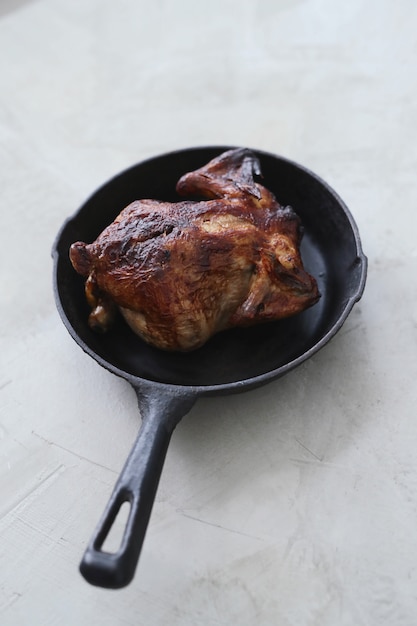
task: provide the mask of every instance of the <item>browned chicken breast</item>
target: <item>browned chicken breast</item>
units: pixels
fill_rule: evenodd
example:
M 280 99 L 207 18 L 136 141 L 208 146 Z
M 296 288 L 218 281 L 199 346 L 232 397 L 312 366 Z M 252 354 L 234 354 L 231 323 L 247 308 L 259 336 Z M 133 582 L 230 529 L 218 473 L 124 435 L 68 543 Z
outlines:
M 201 347 L 214 333 L 236 326 L 247 326 L 291 316 L 314 304 L 320 298 L 315 279 L 304 270 L 299 249 L 301 236 L 300 221 L 292 208 L 281 206 L 270 191 L 254 180 L 260 173 L 258 158 L 247 149 L 236 149 L 224 153 L 200 169 L 185 175 L 178 181 L 177 192 L 183 196 L 202 197 L 201 201 L 187 200 L 171 203 L 148 199 L 136 201 L 127 206 L 93 243 L 76 242 L 70 248 L 70 259 L 76 271 L 86 278 L 86 298 L 92 309 L 89 319 L 91 328 L 103 332 L 110 328 L 118 310 L 135 333 L 147 342 L 161 349 L 186 351 Z

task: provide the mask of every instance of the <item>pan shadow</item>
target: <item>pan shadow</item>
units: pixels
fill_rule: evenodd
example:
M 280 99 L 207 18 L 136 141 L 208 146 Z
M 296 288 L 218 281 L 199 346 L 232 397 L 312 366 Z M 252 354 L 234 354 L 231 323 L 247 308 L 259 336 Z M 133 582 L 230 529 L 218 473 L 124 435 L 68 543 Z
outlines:
M 295 464 L 336 466 L 341 463 L 347 448 L 355 445 L 363 425 L 364 403 L 369 402 L 369 383 L 360 365 L 366 361 L 367 347 L 366 328 L 361 324 L 359 306 L 338 335 L 314 357 L 283 377 L 257 389 L 237 395 L 200 399 L 188 415 L 183 418 L 173 435 L 167 460 L 167 472 L 171 463 L 180 471 L 187 486 L 181 496 L 187 499 L 208 487 L 207 478 L 221 481 L 221 488 L 229 491 L 231 497 L 252 483 L 256 483 L 261 472 L 273 473 L 279 483 L 281 474 L 286 474 Z
M 24 7 L 37 1 L 38 0 L 2 0 L 0 7 L 0 18 Z

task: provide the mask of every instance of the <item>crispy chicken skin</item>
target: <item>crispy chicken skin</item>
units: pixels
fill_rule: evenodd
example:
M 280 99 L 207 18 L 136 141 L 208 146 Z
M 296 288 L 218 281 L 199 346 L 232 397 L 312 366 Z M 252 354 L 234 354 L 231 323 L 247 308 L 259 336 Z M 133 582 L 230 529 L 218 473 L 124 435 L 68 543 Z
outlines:
M 315 279 L 304 270 L 299 249 L 301 234 L 300 220 L 291 207 L 282 207 L 270 191 L 254 180 L 261 173 L 258 158 L 248 149 L 236 149 L 225 152 L 198 170 L 186 174 L 177 182 L 177 192 L 182 196 L 202 197 L 201 201 L 187 200 L 171 203 L 148 199 L 134 201 L 124 209 L 93 243 L 75 242 L 70 249 L 70 258 L 74 269 L 86 279 L 85 288 L 87 300 L 92 309 L 89 319 L 90 328 L 103 332 L 110 329 L 118 309 L 135 333 L 147 342 L 161 349 L 186 351 L 201 347 L 214 333 L 236 326 L 247 326 L 287 317 L 300 312 L 317 302 L 319 294 Z

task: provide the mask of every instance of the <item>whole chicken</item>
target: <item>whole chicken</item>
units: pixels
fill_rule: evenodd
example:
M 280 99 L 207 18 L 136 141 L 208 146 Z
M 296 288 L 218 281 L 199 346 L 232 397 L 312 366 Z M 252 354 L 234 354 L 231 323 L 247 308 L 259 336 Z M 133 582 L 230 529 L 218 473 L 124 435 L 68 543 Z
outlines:
M 315 279 L 304 270 L 300 254 L 301 226 L 299 218 L 290 206 L 281 206 L 272 193 L 255 180 L 261 175 L 259 159 L 249 149 L 234 149 L 223 153 L 203 167 L 180 177 L 176 189 L 181 196 L 202 197 L 201 201 L 187 200 L 172 203 L 149 199 L 137 200 L 128 205 L 93 243 L 75 242 L 70 249 L 70 259 L 76 271 L 86 278 L 85 293 L 92 310 L 88 320 L 91 328 L 103 332 L 109 330 L 119 310 L 133 331 L 145 341 L 161 349 L 187 351 L 200 347 L 215 333 L 236 326 L 247 326 L 287 317 L 298 313 L 317 302 L 319 294 Z

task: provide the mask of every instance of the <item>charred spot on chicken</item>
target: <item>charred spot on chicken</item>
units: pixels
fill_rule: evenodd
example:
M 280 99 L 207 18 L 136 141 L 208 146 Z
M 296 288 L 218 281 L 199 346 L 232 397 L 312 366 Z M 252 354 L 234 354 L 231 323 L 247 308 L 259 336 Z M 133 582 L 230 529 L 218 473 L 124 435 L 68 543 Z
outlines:
M 261 169 L 258 158 L 249 149 L 235 149 L 223 153 L 204 166 L 181 177 L 176 188 L 181 196 L 201 197 L 202 201 L 186 200 L 172 203 L 149 199 L 137 200 L 127 206 L 93 243 L 75 242 L 70 249 L 70 259 L 75 270 L 84 277 L 86 298 L 92 310 L 88 321 L 91 328 L 104 333 L 110 329 L 119 310 L 133 331 L 148 343 L 161 349 L 187 351 L 200 347 L 215 333 L 236 326 L 242 327 L 292 316 L 315 304 L 320 296 L 315 279 L 305 271 L 300 254 L 301 221 L 291 207 L 280 205 L 272 193 L 255 180 Z

